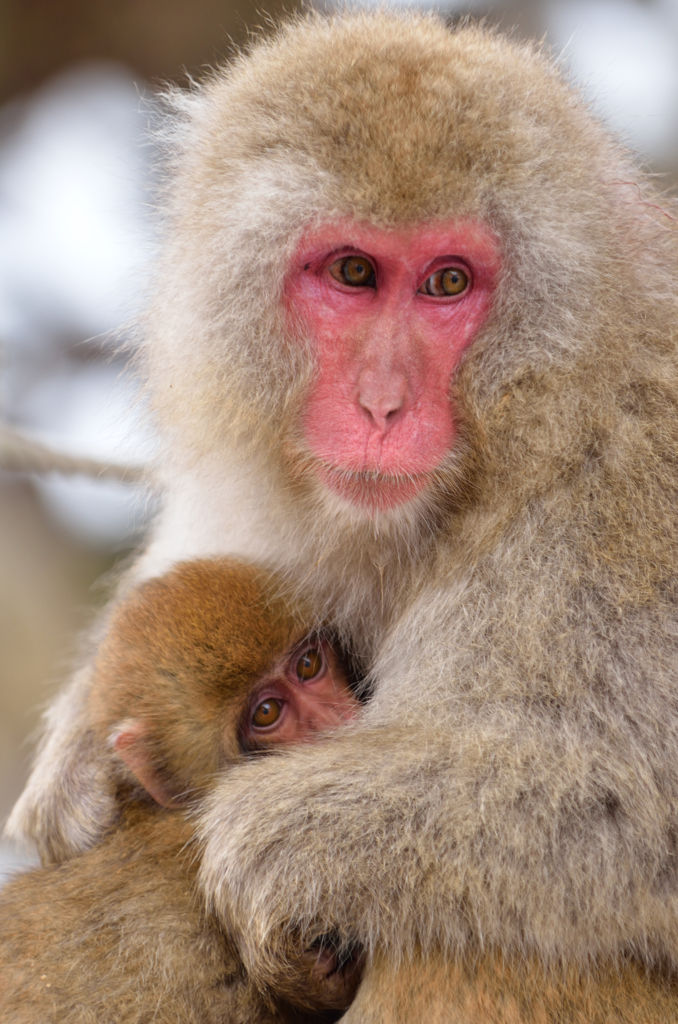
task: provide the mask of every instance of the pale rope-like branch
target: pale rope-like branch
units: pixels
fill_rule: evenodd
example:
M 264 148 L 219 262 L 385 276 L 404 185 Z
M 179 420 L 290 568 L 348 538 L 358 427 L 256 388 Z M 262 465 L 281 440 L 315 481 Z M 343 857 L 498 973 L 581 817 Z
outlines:
M 147 480 L 149 475 L 147 468 L 142 465 L 128 465 L 72 455 L 53 449 L 42 443 L 23 436 L 5 425 L 0 424 L 0 469 L 19 472 L 44 474 L 54 472 L 66 475 L 74 475 L 78 474 L 99 479 L 113 479 L 132 484 Z

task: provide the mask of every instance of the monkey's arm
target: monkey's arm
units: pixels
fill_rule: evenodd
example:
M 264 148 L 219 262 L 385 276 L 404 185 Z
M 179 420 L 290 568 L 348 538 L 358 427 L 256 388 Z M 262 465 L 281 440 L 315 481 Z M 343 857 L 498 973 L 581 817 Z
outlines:
M 592 956 L 615 957 L 632 946 L 660 956 L 676 932 L 677 900 L 669 883 L 671 815 L 651 766 L 633 747 L 632 733 L 615 741 L 521 716 L 513 720 L 507 707 L 506 722 L 479 721 L 452 729 L 448 720 L 437 736 L 429 721 L 417 726 L 362 729 L 231 772 L 214 794 L 201 822 L 206 846 L 201 879 L 217 910 L 239 936 L 247 964 L 265 980 L 273 978 L 292 943 L 308 944 L 327 933 L 343 944 L 386 949 L 390 956 L 439 947 L 451 954 L 496 945 L 506 952 L 583 962 Z
M 87 711 L 87 697 L 90 689 L 91 669 L 87 666 L 78 673 L 50 707 L 45 718 L 45 736 L 29 781 L 6 824 L 5 833 L 20 842 L 33 841 L 44 863 L 60 862 L 91 847 L 104 833 L 118 815 L 110 774 L 110 753 L 96 740 L 89 726 Z

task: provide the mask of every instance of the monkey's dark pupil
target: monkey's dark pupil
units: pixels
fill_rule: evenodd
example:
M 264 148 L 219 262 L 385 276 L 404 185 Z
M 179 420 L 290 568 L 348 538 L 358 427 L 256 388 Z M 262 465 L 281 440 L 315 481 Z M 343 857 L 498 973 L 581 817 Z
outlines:
M 314 678 L 320 671 L 322 667 L 322 657 L 319 651 L 315 650 L 311 650 L 302 655 L 297 664 L 296 670 L 298 678 L 302 680 L 308 680 Z
M 330 268 L 330 272 L 334 278 L 344 284 L 354 287 L 374 287 L 375 282 L 374 269 L 368 260 L 355 257 L 347 257 L 334 262 Z
M 348 259 L 344 265 L 344 277 L 347 283 L 351 285 L 361 285 L 367 282 L 370 275 L 371 267 L 364 261 L 353 259 Z
M 439 297 L 460 295 L 466 290 L 469 284 L 469 277 L 461 268 L 450 267 L 437 271 L 429 277 L 419 289 L 421 293 Z
M 461 293 L 466 287 L 468 283 L 468 276 L 462 271 L 455 268 L 451 268 L 444 271 L 441 278 L 442 289 L 445 294 L 452 295 Z
M 254 725 L 261 727 L 267 726 L 275 723 L 279 717 L 281 709 L 280 701 L 273 699 L 262 701 L 257 707 L 252 720 Z

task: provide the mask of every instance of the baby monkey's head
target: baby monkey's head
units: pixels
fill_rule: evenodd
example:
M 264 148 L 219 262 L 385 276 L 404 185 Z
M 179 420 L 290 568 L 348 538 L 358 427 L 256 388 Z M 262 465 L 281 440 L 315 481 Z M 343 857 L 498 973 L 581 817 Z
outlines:
M 180 563 L 163 576 L 148 580 L 128 592 L 114 611 L 96 658 L 90 708 L 97 739 L 114 747 L 120 787 L 132 792 L 140 786 L 161 805 L 174 806 L 205 792 L 219 769 L 247 753 L 308 741 L 354 718 L 358 707 L 341 654 L 317 626 L 309 612 L 283 599 L 280 579 L 256 567 L 223 558 Z

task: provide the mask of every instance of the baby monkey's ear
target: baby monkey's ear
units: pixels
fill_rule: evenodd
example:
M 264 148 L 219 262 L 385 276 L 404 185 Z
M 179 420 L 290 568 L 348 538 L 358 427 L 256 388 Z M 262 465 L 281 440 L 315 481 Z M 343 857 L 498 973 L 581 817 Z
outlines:
M 157 764 L 154 755 L 150 729 L 147 724 L 140 720 L 131 718 L 122 722 L 111 735 L 110 742 L 113 749 L 146 792 L 161 806 L 170 808 L 180 806 L 181 802 L 173 791 L 168 777 Z

